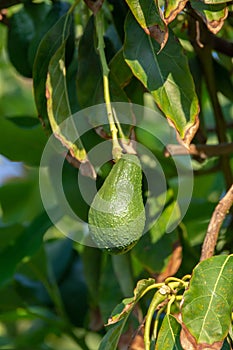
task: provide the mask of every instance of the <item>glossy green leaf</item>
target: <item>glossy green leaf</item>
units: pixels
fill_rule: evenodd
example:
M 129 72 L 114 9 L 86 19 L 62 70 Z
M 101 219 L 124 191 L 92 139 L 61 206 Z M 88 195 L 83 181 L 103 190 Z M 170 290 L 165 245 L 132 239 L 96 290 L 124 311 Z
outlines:
M 108 325 L 112 325 L 108 329 L 106 334 L 102 340 L 100 345 L 99 350 L 116 350 L 119 340 L 121 334 L 122 334 L 123 330 L 128 318 L 134 307 L 138 301 L 143 295 L 147 288 L 155 283 L 154 279 L 151 278 L 147 280 L 140 280 L 137 285 L 134 291 L 134 297 L 128 298 L 123 300 L 113 311 L 111 316 L 108 321 Z
M 159 6 L 156 1 L 150 1 L 149 5 L 147 0 L 125 0 L 129 6 L 131 11 L 136 19 L 147 35 L 149 35 L 157 41 L 162 47 L 166 44 L 168 37 L 168 31 L 167 27 L 162 18 Z
M 191 0 L 191 3 L 190 1 L 192 7 L 198 14 L 202 19 L 207 26 L 209 30 L 215 34 L 219 32 L 223 25 L 226 18 L 228 14 L 228 9 L 225 3 L 208 4 L 197 0 Z
M 34 220 L 18 237 L 1 252 L 0 257 L 0 285 L 2 285 L 9 281 L 12 278 L 18 264 L 25 258 L 29 258 L 38 250 L 41 245 L 43 240 L 43 236 L 47 230 L 52 224 L 46 213 L 43 213 Z
M 169 349 L 176 350 L 182 350 L 182 348 L 180 342 L 180 334 L 181 326 L 177 321 L 175 317 L 171 315 L 166 315 L 163 320 L 162 323 L 160 330 L 159 328 L 158 338 L 157 338 L 155 350 L 171 350 Z
M 189 70 L 187 59 L 183 52 L 182 48 L 171 31 L 167 43 L 163 50 L 158 55 L 159 45 L 151 37 L 146 35 L 131 15 L 128 15 L 125 26 L 126 34 L 124 49 L 124 56 L 133 73 L 144 85 L 151 93 L 154 98 L 156 103 L 166 116 L 173 124 L 186 144 L 189 144 L 198 126 L 198 117 L 199 107 L 197 97 L 194 88 L 193 80 Z
M 193 271 L 193 273 L 188 290 L 184 294 L 184 302 L 182 306 L 182 320 L 191 335 L 199 346 L 204 343 L 211 344 L 223 341 L 228 334 L 231 322 L 231 315 L 233 303 L 232 297 L 233 293 L 233 255 L 219 255 L 200 262 Z
M 16 161 L 21 161 L 27 164 L 35 166 L 39 166 L 42 153 L 47 140 L 47 138 L 43 131 L 41 125 L 36 125 L 29 127 L 29 120 L 33 123 L 38 120 L 34 118 L 28 118 L 27 121 L 22 117 L 12 118 L 8 118 L 0 117 L 0 153 L 2 154 L 11 160 Z

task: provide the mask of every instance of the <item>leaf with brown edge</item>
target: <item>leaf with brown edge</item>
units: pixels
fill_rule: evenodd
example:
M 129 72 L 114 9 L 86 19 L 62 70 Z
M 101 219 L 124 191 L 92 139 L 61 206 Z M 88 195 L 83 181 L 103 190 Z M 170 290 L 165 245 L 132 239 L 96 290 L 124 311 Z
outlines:
M 150 1 L 148 5 L 148 0 L 126 0 L 129 7 L 135 18 L 146 34 L 150 36 L 157 41 L 160 45 L 160 51 L 164 47 L 168 39 L 168 29 L 166 24 L 163 19 L 163 15 L 156 1 Z
M 189 331 L 186 326 L 182 323 L 182 329 L 180 335 L 180 341 L 183 349 L 186 350 L 217 350 L 221 349 L 223 344 L 224 340 L 215 342 L 211 344 L 203 343 L 197 343 L 195 338 Z
M 177 131 L 184 144 L 188 147 L 199 126 L 198 113 L 199 115 L 199 105 L 197 96 L 195 90 L 193 79 L 189 69 L 187 57 L 185 55 L 182 47 L 175 37 L 174 33 L 170 30 L 168 41 L 162 51 L 158 54 L 159 49 L 159 44 L 144 32 L 130 13 L 126 18 L 125 27 L 125 32 L 124 55 L 126 62 L 130 67 L 133 73 L 150 92 L 159 108 L 160 108 L 167 118 Z
M 183 338 L 193 344 L 193 349 L 203 349 L 205 343 L 205 348 L 210 349 L 215 349 L 217 344 L 221 344 L 227 336 L 231 326 L 231 322 L 233 283 L 233 255 L 218 255 L 202 261 L 194 268 L 188 289 L 184 292 L 181 312 L 182 316 L 183 328 L 184 333 Z M 190 349 L 192 349 L 190 344 Z
M 141 297 L 143 296 L 143 294 L 147 288 L 155 283 L 155 281 L 152 277 L 148 279 L 144 279 L 139 281 L 138 282 L 135 289 L 134 290 L 134 295 L 133 297 L 124 299 L 113 311 L 112 315 L 109 319 L 107 325 L 107 326 L 118 322 L 128 314 L 132 311 L 133 308 Z
M 228 9 L 226 5 L 226 3 L 214 4 L 207 4 L 203 2 L 196 0 L 191 0 L 191 5 L 195 12 L 200 16 L 207 27 L 213 34 L 217 34 L 220 30 L 221 29 L 228 14 Z
M 96 14 L 100 9 L 101 8 L 104 1 L 105 0 L 84 0 L 86 4 L 93 13 Z
M 165 5 L 164 16 L 164 20 L 167 25 L 174 20 L 179 13 L 183 10 L 188 0 L 166 0 Z

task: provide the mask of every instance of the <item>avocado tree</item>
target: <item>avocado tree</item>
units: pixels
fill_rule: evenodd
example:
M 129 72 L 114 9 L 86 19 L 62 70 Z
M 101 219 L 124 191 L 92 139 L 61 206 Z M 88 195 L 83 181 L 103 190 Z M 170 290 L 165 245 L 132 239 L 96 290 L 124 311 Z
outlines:
M 232 2 L 219 0 L 176 0 L 172 1 L 136 0 L 7 0 L 0 0 L 0 29 L 1 33 L 0 82 L 0 154 L 21 165 L 21 174 L 4 181 L 0 187 L 0 312 L 1 329 L 0 348 L 25 349 L 139 350 L 168 349 L 232 349 L 233 263 L 233 222 L 231 206 L 233 202 L 232 169 L 233 31 Z

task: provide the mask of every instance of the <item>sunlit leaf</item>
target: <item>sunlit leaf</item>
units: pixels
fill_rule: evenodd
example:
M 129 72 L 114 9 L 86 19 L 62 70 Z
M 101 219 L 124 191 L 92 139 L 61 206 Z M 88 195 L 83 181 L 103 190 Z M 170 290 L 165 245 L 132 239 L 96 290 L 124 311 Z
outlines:
M 180 334 L 181 326 L 177 321 L 175 317 L 171 315 L 166 315 L 163 320 L 162 323 L 158 336 L 155 349 L 158 350 L 171 350 L 169 349 L 178 350 L 182 350 L 179 337 L 180 337 Z
M 168 24 L 173 21 L 176 17 L 184 8 L 187 2 L 187 0 L 166 0 L 166 4 L 164 12 L 164 20 L 166 24 Z
M 231 315 L 233 303 L 232 297 L 233 291 L 233 256 L 222 255 L 213 257 L 202 262 L 194 269 L 189 288 L 184 294 L 184 302 L 182 308 L 182 319 L 185 326 L 190 334 L 190 336 L 194 338 L 197 344 L 212 344 L 222 342 L 228 333 L 231 322 Z
M 159 107 L 173 124 L 186 144 L 189 144 L 198 127 L 198 117 L 199 107 L 197 97 L 194 88 L 194 84 L 188 67 L 188 63 L 181 47 L 171 31 L 168 41 L 163 50 L 158 55 L 159 47 L 158 43 L 145 33 L 130 14 L 127 18 L 125 27 L 126 33 L 126 37 L 124 49 L 124 55 L 126 60 L 135 75 L 151 93 Z

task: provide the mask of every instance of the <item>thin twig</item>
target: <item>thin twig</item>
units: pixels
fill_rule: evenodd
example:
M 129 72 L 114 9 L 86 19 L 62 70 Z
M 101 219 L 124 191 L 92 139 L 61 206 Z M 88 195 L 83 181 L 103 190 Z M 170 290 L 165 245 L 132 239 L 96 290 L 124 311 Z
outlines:
M 213 256 L 218 237 L 221 226 L 225 218 L 233 203 L 233 185 L 232 185 L 226 194 L 220 201 L 216 207 L 211 218 L 207 231 L 204 242 L 202 247 L 202 251 L 200 261 L 202 261 Z
M 200 18 L 198 20 L 200 28 L 201 38 L 201 42 L 205 44 L 201 49 L 196 41 L 196 19 L 193 19 L 190 15 L 189 22 L 189 32 L 190 40 L 198 57 L 200 61 L 204 76 L 208 93 L 211 101 L 216 127 L 216 131 L 219 143 L 227 143 L 227 131 L 226 124 L 222 109 L 218 98 L 216 81 L 215 78 L 213 63 L 211 43 L 207 43 L 208 33 L 208 29 Z M 221 157 L 221 166 L 225 181 L 227 190 L 231 185 L 233 181 L 233 175 L 231 169 L 230 163 L 230 159 L 228 154 L 223 154 Z M 194 14 L 194 10 L 190 10 L 189 14 Z
M 233 143 L 228 143 L 224 142 L 226 143 L 221 143 L 216 145 L 200 144 L 194 145 L 196 144 L 191 144 L 188 150 L 181 145 L 172 144 L 168 144 L 166 147 L 165 154 L 166 157 L 177 155 L 188 155 L 186 154 L 192 155 L 198 157 L 202 159 L 206 159 L 210 157 L 214 157 L 227 154 L 233 153 Z

